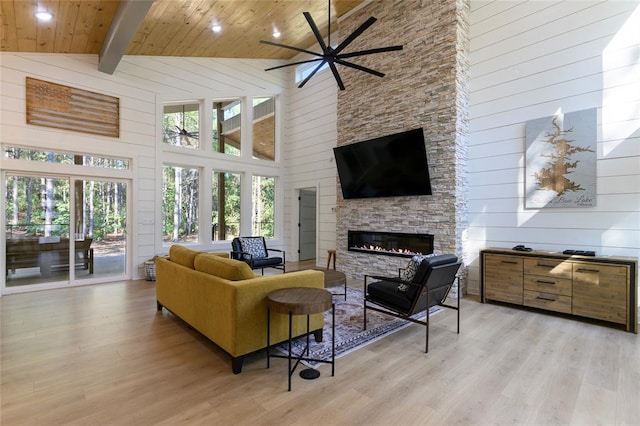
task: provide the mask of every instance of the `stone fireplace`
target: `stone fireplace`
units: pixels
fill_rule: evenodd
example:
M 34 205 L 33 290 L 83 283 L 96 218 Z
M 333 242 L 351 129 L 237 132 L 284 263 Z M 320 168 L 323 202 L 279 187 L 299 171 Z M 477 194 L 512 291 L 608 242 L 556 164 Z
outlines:
M 411 2 L 372 0 L 340 22 L 338 39 L 345 37 L 372 15 L 378 21 L 367 30 L 367 36 L 358 40 L 360 49 L 402 44 L 403 50 L 389 54 L 368 56 L 361 59 L 362 65 L 385 71 L 386 76 L 382 79 L 354 70 L 340 71 L 348 89 L 338 92 L 337 113 L 337 146 L 344 145 L 421 127 L 424 133 L 433 195 L 343 200 L 339 182 L 337 186 L 336 218 L 337 268 L 346 273 L 349 278 L 361 280 L 365 274 L 389 276 L 408 264 L 408 257 L 395 255 L 373 255 L 369 252 L 350 248 L 350 230 L 383 230 L 389 233 L 433 236 L 431 252 L 455 254 L 463 260 L 463 240 L 467 228 L 468 192 L 467 172 L 468 112 L 468 23 L 469 3 L 463 0 L 444 0 L 440 2 Z M 466 284 L 466 271 L 463 267 L 461 282 L 463 294 Z
M 348 230 L 348 251 L 353 251 L 372 254 L 405 257 L 411 257 L 418 254 L 428 254 L 433 253 L 433 235 L 390 232 L 362 231 Z

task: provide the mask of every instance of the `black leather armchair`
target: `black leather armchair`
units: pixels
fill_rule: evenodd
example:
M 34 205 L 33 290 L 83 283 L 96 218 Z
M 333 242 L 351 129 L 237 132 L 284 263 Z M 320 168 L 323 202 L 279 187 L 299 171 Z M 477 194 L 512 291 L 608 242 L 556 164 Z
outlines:
M 456 306 L 446 304 L 445 301 L 454 283 L 461 264 L 455 255 L 448 254 L 429 257 L 422 260 L 413 278 L 409 281 L 399 277 L 388 277 L 365 275 L 364 280 L 364 326 L 366 330 L 367 318 L 367 309 L 372 310 L 424 325 L 426 329 L 426 339 L 425 352 L 428 352 L 429 334 L 429 315 L 423 320 L 411 318 L 416 314 L 437 305 L 456 310 L 457 314 L 457 334 L 460 330 L 460 289 L 458 289 Z M 403 286 L 405 291 L 399 290 L 399 286 Z
M 232 245 L 231 258 L 244 261 L 253 269 L 261 269 L 264 276 L 264 268 L 273 268 L 282 270 L 285 274 L 285 268 L 286 256 L 283 250 L 267 248 L 265 237 L 252 237 L 237 237 L 232 240 Z M 269 252 L 275 252 L 281 255 L 269 256 Z

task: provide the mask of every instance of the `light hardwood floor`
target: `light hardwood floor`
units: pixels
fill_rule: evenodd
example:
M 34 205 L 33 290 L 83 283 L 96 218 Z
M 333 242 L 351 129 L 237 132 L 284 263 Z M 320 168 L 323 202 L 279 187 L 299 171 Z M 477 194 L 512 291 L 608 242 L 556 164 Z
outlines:
M 329 425 L 472 424 L 640 424 L 640 341 L 639 336 L 603 326 L 492 304 L 480 304 L 474 296 L 463 299 L 461 334 L 455 334 L 455 312 L 447 310 L 433 317 L 429 355 L 424 353 L 424 328 L 416 324 L 337 360 L 335 377 L 331 377 L 329 365 L 320 367 L 322 377 L 308 382 L 294 375 L 291 392 L 287 392 L 286 360 L 273 359 L 271 368 L 267 370 L 263 351 L 246 359 L 242 374 L 233 376 L 228 355 L 166 311 L 156 312 L 154 282 L 131 281 L 6 296 L 1 298 L 1 425 L 103 424 L 107 425 L 200 424 L 325 424 Z

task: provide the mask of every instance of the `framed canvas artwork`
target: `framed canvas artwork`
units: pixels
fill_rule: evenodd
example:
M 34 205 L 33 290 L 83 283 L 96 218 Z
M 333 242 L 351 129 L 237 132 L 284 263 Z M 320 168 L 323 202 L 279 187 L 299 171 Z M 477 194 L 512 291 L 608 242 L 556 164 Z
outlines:
M 591 207 L 596 206 L 597 112 L 596 108 L 574 112 L 560 113 L 553 116 L 527 121 L 526 126 L 525 187 L 525 208 L 568 208 Z

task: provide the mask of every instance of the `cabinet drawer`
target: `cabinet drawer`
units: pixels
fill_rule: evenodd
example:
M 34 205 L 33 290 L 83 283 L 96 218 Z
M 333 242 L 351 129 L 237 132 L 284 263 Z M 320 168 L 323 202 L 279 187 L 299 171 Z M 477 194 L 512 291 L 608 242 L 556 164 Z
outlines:
M 485 298 L 492 300 L 518 304 L 522 305 L 523 283 L 523 259 L 520 257 L 489 254 L 484 257 L 484 290 Z
M 502 276 L 509 274 L 518 279 L 522 280 L 523 266 L 523 258 L 520 257 L 490 254 L 485 255 L 485 274 L 490 272 Z
M 561 278 L 572 279 L 572 263 L 565 260 L 537 258 L 539 259 L 532 258 L 524 259 L 524 273 L 532 275 L 543 276 L 557 278 Z
M 525 290 L 524 293 L 524 305 L 527 306 L 539 308 L 562 313 L 572 313 L 572 298 L 567 296 L 560 295 L 535 291 Z
M 524 289 L 527 290 L 539 292 L 556 294 L 571 297 L 572 295 L 572 279 L 558 278 L 545 276 L 525 275 L 524 278 Z

